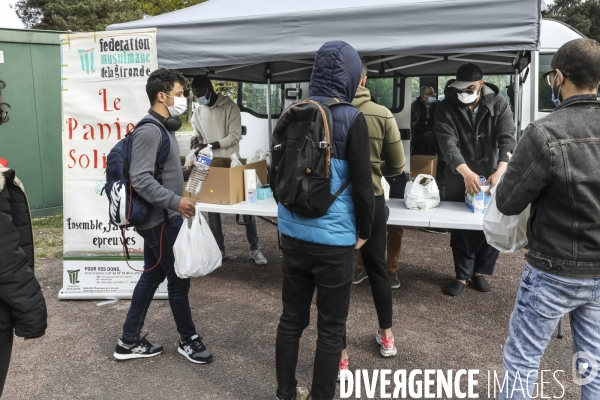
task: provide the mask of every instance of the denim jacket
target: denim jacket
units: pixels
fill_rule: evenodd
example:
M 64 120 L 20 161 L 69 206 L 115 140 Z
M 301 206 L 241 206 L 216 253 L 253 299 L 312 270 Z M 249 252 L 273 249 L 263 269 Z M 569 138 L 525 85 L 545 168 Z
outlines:
M 527 229 L 528 245 L 528 260 L 533 267 L 558 275 L 579 278 L 595 278 L 600 276 L 600 95 L 577 95 L 567 99 L 551 114 L 530 124 L 525 130 L 496 192 L 497 210 L 506 215 L 518 215 L 531 203 L 532 207 Z

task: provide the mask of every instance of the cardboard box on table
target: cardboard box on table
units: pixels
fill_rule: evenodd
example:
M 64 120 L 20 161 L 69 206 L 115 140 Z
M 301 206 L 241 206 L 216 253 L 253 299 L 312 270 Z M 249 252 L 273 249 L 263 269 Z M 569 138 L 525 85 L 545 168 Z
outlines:
M 200 192 L 198 195 L 191 195 L 189 192 L 185 192 L 185 196 L 191 197 L 194 201 L 199 202 L 215 204 L 225 204 L 230 205 L 238 203 L 245 200 L 244 179 L 244 170 L 249 169 L 255 169 L 258 177 L 263 184 L 267 183 L 267 165 L 265 160 L 247 165 L 245 164 L 247 159 L 239 159 L 244 165 L 230 169 L 231 159 L 227 158 L 214 158 L 211 164 L 208 177 L 204 183 Z
M 435 179 L 438 160 L 437 156 L 418 155 L 414 155 L 410 157 L 410 178 L 416 178 L 420 174 L 425 174 L 433 176 Z

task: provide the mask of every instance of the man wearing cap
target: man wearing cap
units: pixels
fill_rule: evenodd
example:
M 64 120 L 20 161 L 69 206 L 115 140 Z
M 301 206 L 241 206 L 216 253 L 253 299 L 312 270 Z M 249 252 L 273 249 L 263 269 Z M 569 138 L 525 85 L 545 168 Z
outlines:
M 476 65 L 470 63 L 461 66 L 457 72 L 456 81 L 449 85 L 448 95 L 437 106 L 434 129 L 436 133 L 442 154 L 447 165 L 445 180 L 445 201 L 465 202 L 465 188 L 474 193 L 481 193 L 480 175 L 486 179 L 486 183 L 495 186 L 506 168 L 509 158 L 507 153 L 512 153 L 516 145 L 514 117 L 508 102 L 499 92 L 498 87 L 489 83 L 484 83 L 482 70 Z M 487 243 L 483 231 L 461 230 L 451 230 L 451 244 L 457 279 L 443 289 L 447 295 L 457 296 L 464 290 L 469 279 L 475 289 L 482 292 L 490 291 L 491 287 L 483 275 L 492 275 L 499 252 Z

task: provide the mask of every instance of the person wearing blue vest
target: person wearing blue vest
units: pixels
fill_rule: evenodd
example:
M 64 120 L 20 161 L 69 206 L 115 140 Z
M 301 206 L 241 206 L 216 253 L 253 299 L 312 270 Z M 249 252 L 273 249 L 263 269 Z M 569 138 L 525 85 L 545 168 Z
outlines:
M 345 326 L 348 314 L 353 274 L 357 257 L 357 250 L 370 238 L 374 215 L 374 194 L 371 172 L 369 138 L 366 120 L 362 113 L 353 106 L 341 104 L 330 109 L 334 125 L 331 156 L 331 193 L 334 194 L 347 180 L 352 182 L 334 202 L 323 217 L 309 218 L 290 213 L 280 202 L 278 209 L 278 226 L 281 236 L 283 282 L 282 287 L 283 310 L 277 332 L 276 351 L 277 399 L 284 400 L 332 400 L 335 394 L 338 366 L 344 344 Z M 340 41 L 332 41 L 324 44 L 317 52 L 310 81 L 310 99 L 321 102 L 333 98 L 348 102 L 353 101 L 361 76 L 362 62 L 356 51 L 347 43 Z M 311 390 L 297 386 L 295 371 L 298 359 L 299 341 L 303 331 L 309 325 L 311 302 L 317 287 L 318 335 Z

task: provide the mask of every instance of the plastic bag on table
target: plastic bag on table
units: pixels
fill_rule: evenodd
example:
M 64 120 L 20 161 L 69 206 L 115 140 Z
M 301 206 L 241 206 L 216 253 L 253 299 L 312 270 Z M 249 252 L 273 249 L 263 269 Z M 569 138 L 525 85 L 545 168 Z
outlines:
M 483 229 L 487 242 L 493 247 L 503 253 L 512 253 L 524 247 L 527 243 L 527 222 L 530 215 L 530 204 L 521 214 L 514 216 L 506 216 L 499 211 L 496 204 L 496 186 L 491 191 L 491 197 L 483 219 Z
M 195 216 L 190 219 L 185 219 L 177 237 L 173 248 L 175 259 L 175 271 L 178 277 L 183 279 L 208 275 L 222 265 L 222 254 L 212 233 L 206 221 L 197 206 Z
M 439 207 L 440 201 L 440 196 L 438 188 L 434 178 L 430 175 L 420 174 L 412 181 L 407 182 L 404 195 L 405 204 L 408 209 L 430 209 Z

